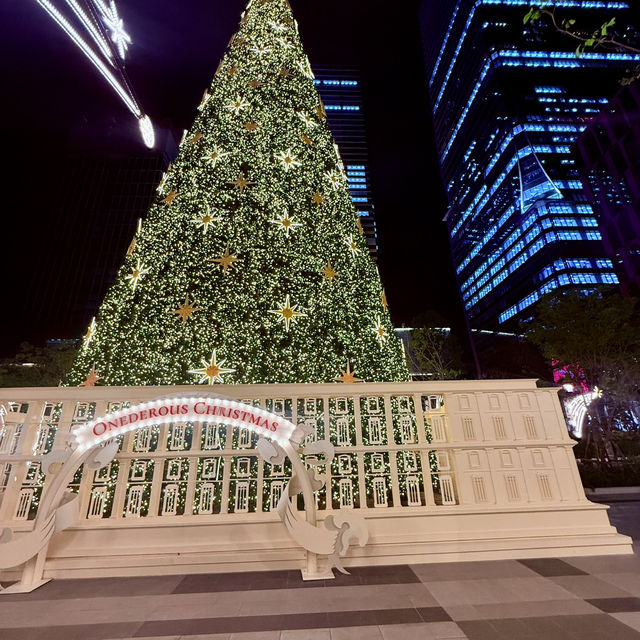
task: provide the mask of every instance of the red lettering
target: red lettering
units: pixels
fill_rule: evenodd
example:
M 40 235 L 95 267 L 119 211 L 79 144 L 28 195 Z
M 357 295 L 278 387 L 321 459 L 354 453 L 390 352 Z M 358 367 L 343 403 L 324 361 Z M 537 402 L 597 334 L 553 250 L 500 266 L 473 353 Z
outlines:
M 128 421 L 128 416 L 121 416 L 118 421 L 120 426 L 124 426 Z
M 157 409 L 153 408 L 150 408 L 149 411 L 149 416 L 152 417 L 156 417 L 157 415 Z
M 173 405 L 172 404 L 169 408 L 170 415 L 178 415 L 179 413 L 179 406 Z
M 108 425 L 109 429 L 117 429 L 119 426 L 117 421 L 110 421 L 106 424 Z
M 140 415 L 140 420 L 146 420 L 148 416 L 148 414 L 147 410 L 141 410 Z
M 199 415 L 205 413 L 208 408 L 204 402 L 197 402 L 194 406 L 194 412 Z M 201 411 L 200 409 L 201 405 L 205 410 Z
M 180 408 L 180 413 L 183 415 L 188 414 L 189 410 L 188 405 L 181 405 Z
M 278 423 L 277 422 L 273 422 L 270 427 L 270 430 L 273 432 L 277 431 L 278 425 Z
M 158 410 L 158 415 L 163 417 L 169 414 L 169 409 L 165 406 L 161 406 Z
M 95 436 L 99 436 L 104 434 L 107 430 L 107 426 L 104 422 L 100 422 L 96 424 L 95 424 L 92 430 Z
M 240 411 L 237 409 L 233 409 L 232 414 L 232 416 L 234 419 L 238 419 L 240 415 Z

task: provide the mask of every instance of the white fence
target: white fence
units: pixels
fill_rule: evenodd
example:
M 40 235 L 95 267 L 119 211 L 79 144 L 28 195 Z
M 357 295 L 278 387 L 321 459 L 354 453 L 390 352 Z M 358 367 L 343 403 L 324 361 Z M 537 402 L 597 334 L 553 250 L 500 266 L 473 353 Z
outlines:
M 343 385 L 287 385 L 215 386 L 206 389 L 315 427 L 315 438 L 329 438 L 337 455 L 329 468 L 318 467 L 326 486 L 316 494 L 320 515 L 344 508 L 358 509 L 370 522 L 372 542 L 351 560 L 355 563 L 396 562 L 401 560 L 550 555 L 554 548 L 564 548 L 563 554 L 629 552 L 628 540 L 609 527 L 604 509 L 585 500 L 555 388 L 538 389 L 532 380 L 505 380 Z M 291 472 L 286 463 L 279 468 L 262 462 L 255 449 L 257 436 L 245 430 L 228 430 L 213 422 L 176 422 L 124 434 L 115 460 L 102 470 L 77 474 L 68 488 L 79 493 L 80 519 L 77 526 L 51 541 L 47 563 L 49 575 L 105 575 L 159 573 L 174 570 L 218 570 L 265 567 L 277 559 L 281 566 L 296 566 L 299 556 L 284 533 L 273 509 Z M 64 447 L 74 426 L 126 406 L 172 394 L 202 392 L 205 388 L 187 387 L 121 387 L 0 389 L 0 402 L 10 409 L 0 430 L 0 525 L 26 532 L 34 518 L 46 479 L 39 468 L 42 455 Z

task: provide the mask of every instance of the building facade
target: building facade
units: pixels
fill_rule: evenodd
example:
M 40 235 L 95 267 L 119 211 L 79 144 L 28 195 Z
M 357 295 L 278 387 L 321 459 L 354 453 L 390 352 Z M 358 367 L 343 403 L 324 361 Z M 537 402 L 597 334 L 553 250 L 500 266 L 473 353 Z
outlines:
M 450 205 L 446 218 L 456 273 L 468 320 L 473 328 L 509 330 L 531 315 L 532 307 L 544 293 L 563 287 L 618 283 L 618 278 L 603 245 L 596 214 L 584 192 L 570 146 L 617 90 L 619 80 L 629 66 L 640 62 L 640 55 L 590 51 L 576 58 L 575 43 L 544 23 L 522 24 L 530 3 L 526 0 L 459 0 L 447 11 L 425 2 L 420 13 L 439 157 Z M 586 28 L 596 28 L 612 16 L 621 24 L 630 18 L 631 7 L 627 1 L 561 0 L 555 3 L 559 18 L 570 17 Z
M 331 66 L 314 66 L 315 84 L 324 104 L 329 125 L 340 152 L 344 165 L 352 200 L 359 214 L 371 256 L 376 261 L 378 249 L 377 231 L 371 185 L 366 126 L 361 83 L 359 72 L 354 69 Z
M 637 81 L 620 91 L 605 110 L 593 121 L 579 138 L 575 147 L 578 156 L 581 175 L 585 193 L 600 218 L 600 227 L 605 248 L 613 263 L 623 291 L 636 294 L 640 291 L 640 86 Z

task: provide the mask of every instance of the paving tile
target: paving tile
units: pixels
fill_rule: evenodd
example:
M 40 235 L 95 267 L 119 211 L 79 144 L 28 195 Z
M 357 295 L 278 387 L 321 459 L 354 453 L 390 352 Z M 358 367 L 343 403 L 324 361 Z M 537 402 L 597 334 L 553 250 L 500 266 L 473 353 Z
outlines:
M 581 598 L 601 598 L 628 597 L 629 593 L 595 576 L 589 575 L 583 575 L 579 576 L 562 576 L 550 577 L 549 580 Z
M 585 557 L 576 557 L 562 558 L 563 561 L 576 567 L 590 574 L 613 573 L 640 573 L 640 556 L 633 554 L 626 554 L 622 555 L 593 556 Z
M 425 622 L 440 622 L 451 621 L 451 618 L 447 612 L 443 608 L 439 607 L 422 607 L 417 609 L 421 619 Z
M 596 608 L 583 600 L 551 600 L 536 602 L 518 602 L 482 605 L 477 604 L 467 608 L 448 608 L 447 611 L 455 621 L 472 620 L 518 619 L 525 619 L 548 616 L 563 615 L 596 614 L 601 612 Z
M 5 640 L 104 640 L 109 639 L 114 640 L 124 638 L 131 638 L 140 624 L 136 623 L 113 623 L 109 624 L 79 625 L 64 625 L 48 627 L 36 627 L 16 629 L 0 629 L 0 639 Z
M 331 628 L 331 640 L 384 640 L 379 627 L 375 626 L 358 626 L 360 627 L 338 628 Z
M 585 575 L 588 573 L 581 569 L 562 560 L 555 558 L 539 558 L 535 559 L 529 559 L 519 560 L 518 562 L 545 577 L 557 576 L 580 575 Z
M 552 618 L 553 622 L 559 626 L 564 631 L 569 634 L 572 640 L 601 640 L 609 638 L 615 638 L 615 640 L 640 640 L 640 634 L 621 622 L 606 614 L 598 615 L 572 616 L 558 616 Z
M 627 597 L 625 598 L 602 598 L 588 599 L 587 601 L 603 611 L 608 613 L 631 612 L 640 611 L 640 598 Z
M 640 632 L 640 612 L 623 612 L 621 613 L 613 613 L 609 615 L 614 618 L 635 630 Z
M 381 625 L 380 628 L 384 640 L 429 640 L 462 639 L 466 637 L 462 631 L 455 623 L 449 622 L 443 622 L 441 623 L 432 623 L 402 624 L 389 626 Z
M 230 635 L 230 640 L 279 640 L 280 636 L 280 631 L 279 630 L 275 631 L 261 632 L 235 633 Z
M 289 630 L 281 631 L 280 640 L 331 640 L 331 629 L 304 629 L 306 630 L 297 629 L 295 630 Z
M 513 560 L 487 561 L 425 564 L 409 565 L 414 573 L 424 582 L 501 578 L 518 577 L 532 577 L 537 574 L 514 559 Z
M 474 580 L 425 583 L 427 588 L 441 606 L 445 607 L 465 605 L 488 604 L 497 604 L 504 602 L 553 600 L 563 600 L 578 599 L 575 595 L 547 579 L 534 574 L 533 577 L 500 578 L 491 580 Z
M 515 640 L 512 638 L 507 638 L 496 630 L 489 621 L 466 621 L 457 623 L 465 635 L 470 640 Z M 544 640 L 551 640 L 549 637 Z
M 55 579 L 30 593 L 22 594 L 7 594 L 2 596 L 2 602 L 53 600 L 71 598 L 94 598 L 98 593 L 102 597 L 109 597 L 140 596 L 170 593 L 185 576 L 178 575 L 176 576 L 154 576 L 111 578 L 63 579 Z
M 638 573 L 607 573 L 597 574 L 598 578 L 619 588 L 627 592 L 633 596 L 640 597 L 640 569 Z

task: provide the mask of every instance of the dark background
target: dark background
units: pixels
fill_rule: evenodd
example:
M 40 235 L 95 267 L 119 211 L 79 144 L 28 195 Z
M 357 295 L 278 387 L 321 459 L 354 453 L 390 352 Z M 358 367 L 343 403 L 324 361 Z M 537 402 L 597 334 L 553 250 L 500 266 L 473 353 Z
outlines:
M 91 212 L 65 206 L 67 192 L 75 187 L 71 159 L 78 151 L 99 158 L 119 150 L 144 151 L 135 120 L 98 73 L 35 0 L 5 0 L 0 7 L 1 40 L 3 161 L 2 175 L 0 265 L 0 355 L 12 355 L 24 339 L 38 344 L 49 338 L 80 337 L 89 318 L 62 322 L 50 298 L 56 298 L 58 309 L 82 303 L 88 293 L 65 285 L 75 271 L 84 267 L 78 248 L 92 223 Z M 411 325 L 422 312 L 436 310 L 455 326 L 460 324 L 461 311 L 455 286 L 443 216 L 447 208 L 435 153 L 417 15 L 419 0 L 391 3 L 381 0 L 290 0 L 311 64 L 359 67 L 362 76 L 375 205 L 379 234 L 379 264 L 396 326 Z M 159 128 L 171 128 L 179 140 L 182 130 L 191 126 L 196 108 L 236 27 L 245 2 L 234 0 L 118 0 L 118 8 L 133 42 L 127 56 L 127 74 L 144 110 Z

